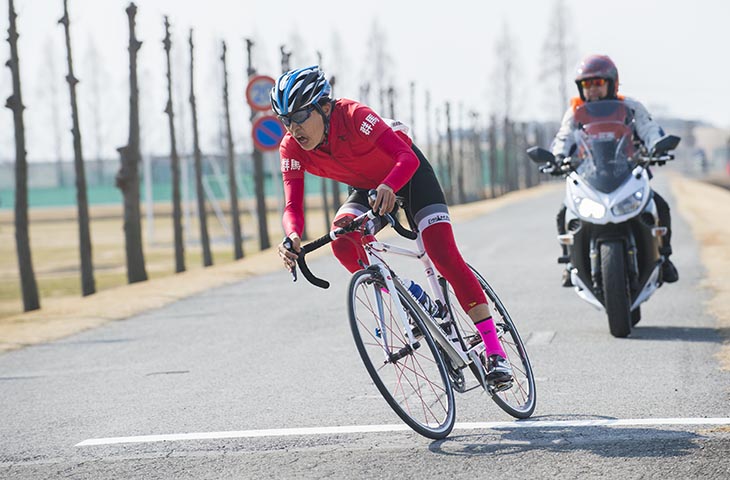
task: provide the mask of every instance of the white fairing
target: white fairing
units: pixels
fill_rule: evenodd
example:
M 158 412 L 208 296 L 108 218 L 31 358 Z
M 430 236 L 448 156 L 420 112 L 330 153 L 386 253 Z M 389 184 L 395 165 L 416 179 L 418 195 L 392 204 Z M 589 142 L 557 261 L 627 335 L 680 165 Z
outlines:
M 614 191 L 609 193 L 604 193 L 594 189 L 573 171 L 566 179 L 566 194 L 564 202 L 570 212 L 576 217 L 590 223 L 604 225 L 610 223 L 622 223 L 638 215 L 646 206 L 651 196 L 651 192 L 648 175 L 645 169 L 637 167 L 634 174 L 627 178 L 627 181 Z M 640 196 L 636 203 L 637 207 L 622 214 L 615 214 L 613 208 L 633 195 Z M 594 206 L 591 208 L 581 207 L 581 203 L 585 205 L 585 198 L 604 207 L 601 214 L 600 208 Z
M 659 273 L 661 268 L 661 264 L 657 264 L 653 270 L 651 275 L 645 284 L 642 290 L 632 305 L 630 310 L 633 310 L 639 306 L 640 304 L 649 299 L 650 296 L 656 291 L 659 286 Z
M 566 179 L 566 195 L 564 201 L 568 209 L 565 220 L 566 227 L 572 219 L 577 218 L 593 224 L 622 223 L 636 216 L 644 211 L 651 213 L 656 219 L 657 215 L 655 203 L 651 197 L 649 179 L 646 170 L 638 167 L 630 178 L 615 191 L 607 194 L 594 189 L 580 178 L 574 171 Z M 604 307 L 592 292 L 590 287 L 585 284 L 578 275 L 576 268 L 571 268 L 571 280 L 575 288 L 576 294 L 585 301 L 601 311 L 605 311 Z M 632 311 L 650 297 L 659 286 L 659 273 L 661 266 L 657 265 L 631 307 Z M 641 191 L 642 198 L 637 209 L 622 215 L 614 215 L 611 211 L 614 206 L 637 191 Z M 579 211 L 579 202 L 575 202 L 577 198 L 588 198 L 602 205 L 605 209 L 605 214 L 601 217 L 581 215 Z

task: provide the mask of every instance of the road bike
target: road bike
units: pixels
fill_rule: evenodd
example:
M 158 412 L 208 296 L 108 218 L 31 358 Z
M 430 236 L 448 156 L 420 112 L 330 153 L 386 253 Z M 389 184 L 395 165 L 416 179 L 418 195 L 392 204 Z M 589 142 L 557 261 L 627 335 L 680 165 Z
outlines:
M 450 285 L 437 271 L 425 251 L 420 235 L 400 224 L 395 213 L 380 216 L 370 210 L 353 219 L 348 217 L 327 234 L 301 247 L 297 260 L 298 267 L 309 282 L 321 288 L 329 288 L 329 282 L 313 275 L 305 260 L 307 254 L 348 233 L 359 232 L 368 261 L 363 269 L 353 274 L 348 288 L 348 306 L 350 325 L 358 351 L 372 380 L 389 405 L 404 422 L 421 435 L 434 439 L 444 439 L 453 429 L 455 422 L 455 392 L 463 393 L 482 387 L 495 403 L 510 415 L 520 419 L 531 417 L 536 405 L 536 391 L 532 368 L 523 342 L 512 319 L 494 290 L 473 266 L 469 267 L 478 280 L 489 302 L 499 339 L 513 370 L 513 381 L 507 384 L 491 385 L 486 382 L 486 357 L 484 344 L 472 321 L 460 306 Z M 432 304 L 438 307 L 427 310 L 385 260 L 386 253 L 420 260 L 423 265 Z M 369 222 L 379 217 L 384 219 L 402 236 L 416 242 L 417 250 L 406 248 L 378 241 L 368 228 Z M 285 240 L 285 244 L 291 251 L 291 243 Z M 291 272 L 296 282 L 296 268 Z M 402 199 L 398 198 L 398 204 L 402 209 Z M 467 368 L 473 375 L 464 375 Z

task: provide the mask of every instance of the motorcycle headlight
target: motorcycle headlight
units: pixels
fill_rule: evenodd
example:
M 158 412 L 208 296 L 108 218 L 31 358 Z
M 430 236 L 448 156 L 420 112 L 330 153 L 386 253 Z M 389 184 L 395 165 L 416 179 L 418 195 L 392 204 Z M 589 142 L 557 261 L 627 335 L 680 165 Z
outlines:
M 614 215 L 619 216 L 625 215 L 635 211 L 641 206 L 643 198 L 643 191 L 638 189 L 637 191 L 612 207 L 611 211 Z
M 589 198 L 579 197 L 574 197 L 574 201 L 577 207 L 578 212 L 580 216 L 588 218 L 592 218 L 599 219 L 603 218 L 606 212 L 605 207 L 601 204 Z

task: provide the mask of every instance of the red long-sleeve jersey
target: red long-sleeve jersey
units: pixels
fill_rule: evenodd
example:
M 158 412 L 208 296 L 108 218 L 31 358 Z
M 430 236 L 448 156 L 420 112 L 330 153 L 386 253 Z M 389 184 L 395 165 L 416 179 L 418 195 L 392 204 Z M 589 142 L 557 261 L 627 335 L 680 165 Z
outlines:
M 410 179 L 420 163 L 411 147 L 412 141 L 403 131 L 397 131 L 367 106 L 348 99 L 339 99 L 334 103 L 330 116 L 329 132 L 327 142 L 310 151 L 303 150 L 289 132 L 285 135 L 280 145 L 281 169 L 283 178 L 286 203 L 282 221 L 287 236 L 294 231 L 301 236 L 304 224 L 303 202 L 304 194 L 304 173 L 308 172 L 317 176 L 333 179 L 354 187 L 364 189 L 376 188 L 381 183 L 388 185 L 395 191 L 400 190 Z

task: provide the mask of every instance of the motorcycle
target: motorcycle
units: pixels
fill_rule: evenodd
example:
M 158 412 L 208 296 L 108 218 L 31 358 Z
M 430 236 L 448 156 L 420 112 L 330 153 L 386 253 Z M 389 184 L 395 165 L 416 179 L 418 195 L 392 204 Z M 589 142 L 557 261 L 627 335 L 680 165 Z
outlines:
M 559 243 L 568 247 L 569 259 L 567 266 L 574 289 L 580 298 L 607 314 L 610 332 L 615 337 L 627 337 L 641 318 L 640 305 L 648 300 L 663 283 L 661 271 L 665 258 L 660 253 L 661 237 L 667 233 L 667 227 L 659 226 L 657 211 L 650 186 L 649 165 L 663 165 L 674 158 L 673 152 L 681 139 L 675 135 L 665 135 L 649 149 L 633 140 L 632 113 L 622 102 L 615 99 L 586 103 L 575 110 L 575 127 L 572 132 L 574 144 L 569 156 L 559 163 L 550 151 L 534 146 L 527 150 L 528 157 L 540 165 L 541 172 L 566 178 L 566 196 L 565 235 L 558 235 Z

